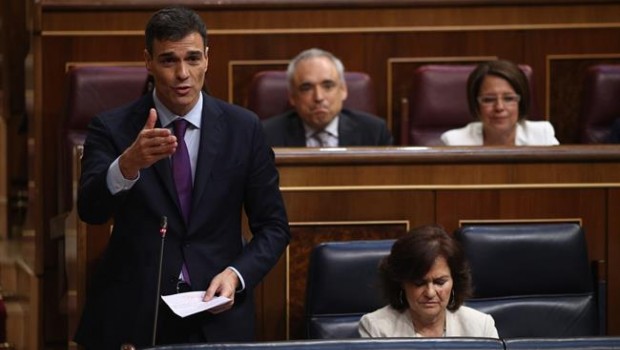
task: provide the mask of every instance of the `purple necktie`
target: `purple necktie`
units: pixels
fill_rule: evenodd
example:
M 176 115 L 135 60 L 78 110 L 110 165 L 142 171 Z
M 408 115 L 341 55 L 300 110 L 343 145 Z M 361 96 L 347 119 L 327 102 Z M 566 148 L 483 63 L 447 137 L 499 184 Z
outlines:
M 188 225 L 191 211 L 192 191 L 192 179 L 191 164 L 187 147 L 184 138 L 188 123 L 185 119 L 180 118 L 174 121 L 174 130 L 178 145 L 177 149 L 172 158 L 173 175 L 182 212 L 186 224 Z M 182 264 L 182 273 L 183 279 L 186 283 L 190 284 L 189 274 L 185 262 Z
M 187 147 L 184 138 L 188 123 L 185 119 L 180 118 L 174 121 L 174 130 L 178 145 L 176 152 L 172 157 L 173 175 L 181 208 L 182 213 L 186 223 L 188 225 L 191 211 L 192 187 L 192 181 L 191 164 Z

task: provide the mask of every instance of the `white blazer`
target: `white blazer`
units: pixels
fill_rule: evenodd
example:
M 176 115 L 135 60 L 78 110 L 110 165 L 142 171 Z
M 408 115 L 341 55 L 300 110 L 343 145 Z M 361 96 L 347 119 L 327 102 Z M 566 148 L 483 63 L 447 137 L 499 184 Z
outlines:
M 515 141 L 515 145 L 520 146 L 538 146 L 559 145 L 559 141 L 555 138 L 553 125 L 547 121 L 534 121 L 522 120 L 517 123 L 517 127 Z M 441 135 L 441 141 L 444 145 L 451 146 L 483 146 L 483 127 L 482 122 L 477 122 L 472 122 L 462 128 L 449 130 L 445 132 Z
M 359 333 L 363 338 L 370 337 L 415 337 L 416 334 L 410 314 L 407 310 L 399 311 L 388 305 L 371 313 L 365 314 L 361 319 L 358 328 Z M 447 311 L 446 316 L 446 337 L 478 337 L 499 338 L 497 330 L 492 316 L 462 305 L 456 312 Z

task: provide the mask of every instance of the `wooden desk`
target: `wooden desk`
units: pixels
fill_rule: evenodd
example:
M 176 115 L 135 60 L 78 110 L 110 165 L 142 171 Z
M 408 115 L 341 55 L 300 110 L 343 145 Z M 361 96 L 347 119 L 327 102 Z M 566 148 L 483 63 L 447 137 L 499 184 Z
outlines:
M 491 220 L 504 221 L 580 221 L 585 229 L 591 260 L 606 260 L 608 284 L 608 335 L 620 335 L 620 198 L 620 146 L 559 146 L 555 147 L 482 148 L 478 147 L 393 148 L 309 149 L 276 149 L 276 161 L 281 175 L 281 187 L 286 203 L 293 238 L 287 252 L 257 290 L 258 335 L 261 340 L 295 339 L 301 336 L 307 264 L 310 251 L 316 243 L 328 240 L 373 239 L 394 238 L 414 226 L 431 223 L 441 224 L 450 232 L 457 228 L 462 220 L 475 221 Z M 77 291 L 68 291 L 78 299 L 69 313 L 73 321 L 80 315 L 85 273 L 102 249 L 109 231 L 104 228 L 83 225 L 73 213 L 69 232 L 75 232 L 75 245 L 67 245 L 67 256 L 72 258 L 66 264 L 77 268 L 69 269 L 70 284 Z

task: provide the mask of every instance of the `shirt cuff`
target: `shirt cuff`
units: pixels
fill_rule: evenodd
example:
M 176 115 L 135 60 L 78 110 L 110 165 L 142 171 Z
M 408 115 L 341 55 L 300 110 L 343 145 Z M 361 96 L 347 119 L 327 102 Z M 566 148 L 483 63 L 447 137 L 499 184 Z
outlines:
M 134 184 L 138 181 L 140 177 L 140 172 L 136 178 L 131 180 L 125 179 L 120 170 L 119 161 L 118 157 L 110 166 L 107 173 L 106 179 L 107 186 L 111 194 L 115 195 L 120 192 L 128 190 L 132 188 Z
M 236 293 L 239 293 L 245 290 L 245 283 L 243 278 L 237 269 L 231 266 L 227 266 L 232 270 L 233 270 L 239 279 L 240 283 L 240 287 L 238 289 L 237 287 Z

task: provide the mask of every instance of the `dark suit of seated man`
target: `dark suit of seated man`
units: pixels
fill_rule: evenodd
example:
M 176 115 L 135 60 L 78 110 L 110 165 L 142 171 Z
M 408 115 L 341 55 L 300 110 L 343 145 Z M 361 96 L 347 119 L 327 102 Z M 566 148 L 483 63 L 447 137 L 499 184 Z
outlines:
M 263 124 L 268 143 L 273 147 L 332 147 L 393 145 L 393 139 L 383 119 L 367 113 L 347 109 L 343 109 L 343 102 L 347 97 L 347 88 L 344 76 L 344 67 L 341 61 L 330 53 L 319 49 L 313 48 L 300 53 L 290 62 L 287 71 L 287 76 L 289 83 L 289 102 L 295 108 L 277 116 L 266 119 Z
M 611 143 L 615 144 L 620 143 L 620 118 L 617 118 L 612 125 L 610 133 L 607 139 L 607 143 Z

